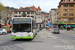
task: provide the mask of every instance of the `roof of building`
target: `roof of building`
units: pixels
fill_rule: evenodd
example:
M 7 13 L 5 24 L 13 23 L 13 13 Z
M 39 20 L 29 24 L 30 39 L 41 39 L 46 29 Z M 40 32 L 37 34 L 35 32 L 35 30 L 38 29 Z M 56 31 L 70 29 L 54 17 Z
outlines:
M 75 0 L 72 1 L 74 2 L 70 2 L 70 0 L 66 0 L 68 1 L 66 2 L 63 0 L 61 0 L 59 3 L 59 5 L 64 4 L 72 4 L 70 3 L 75 4 Z
M 31 9 L 35 11 L 41 11 L 41 7 L 40 9 L 39 5 L 37 9 L 35 6 L 30 6 L 32 7 L 25 7 Z
M 57 9 L 50 9 L 53 10 L 59 10 Z
M 20 12 L 34 12 L 34 11 L 28 8 L 24 8 L 20 7 L 20 9 L 14 11 L 17 12 L 19 11 Z

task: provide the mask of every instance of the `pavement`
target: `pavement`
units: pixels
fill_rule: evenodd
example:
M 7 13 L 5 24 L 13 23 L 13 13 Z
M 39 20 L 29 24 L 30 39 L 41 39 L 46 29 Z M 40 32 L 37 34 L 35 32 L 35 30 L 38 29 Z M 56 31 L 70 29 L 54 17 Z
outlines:
M 49 30 L 43 29 L 43 30 L 41 30 L 40 32 L 39 31 L 35 38 L 31 41 L 30 40 L 23 40 L 21 39 L 21 40 L 13 40 L 13 39 L 11 39 L 11 34 L 8 34 L 8 35 L 0 35 L 0 50 L 75 50 L 75 39 L 71 40 L 69 39 L 67 40 L 67 39 L 62 38 L 62 37 L 65 37 L 66 38 L 66 36 L 69 37 L 69 35 L 61 33 L 61 34 L 54 34 L 51 31 L 48 31 Z M 66 36 L 63 36 L 63 35 L 66 35 Z M 62 36 L 62 37 L 61 37 Z

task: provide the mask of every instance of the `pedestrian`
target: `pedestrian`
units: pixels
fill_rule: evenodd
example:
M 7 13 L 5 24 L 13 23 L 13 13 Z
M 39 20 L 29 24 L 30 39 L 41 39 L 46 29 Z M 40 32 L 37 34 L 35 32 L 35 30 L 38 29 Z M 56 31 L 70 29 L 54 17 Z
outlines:
M 48 31 L 50 31 L 50 27 L 48 27 Z

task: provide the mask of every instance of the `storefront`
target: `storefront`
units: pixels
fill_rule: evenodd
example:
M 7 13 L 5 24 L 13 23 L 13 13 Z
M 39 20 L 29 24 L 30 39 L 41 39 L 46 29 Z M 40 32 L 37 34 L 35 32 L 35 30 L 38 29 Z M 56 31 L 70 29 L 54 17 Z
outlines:
M 75 24 L 69 23 L 58 22 L 58 27 L 61 28 L 61 25 L 64 29 L 67 28 L 68 26 L 72 29 L 75 28 Z

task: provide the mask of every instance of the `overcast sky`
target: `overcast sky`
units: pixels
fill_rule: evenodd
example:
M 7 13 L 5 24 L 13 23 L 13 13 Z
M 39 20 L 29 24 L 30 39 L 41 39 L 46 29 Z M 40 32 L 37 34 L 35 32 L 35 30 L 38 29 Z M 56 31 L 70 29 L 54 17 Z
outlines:
M 36 7 L 40 6 L 42 10 L 42 11 L 49 12 L 51 8 L 58 8 L 58 3 L 59 5 L 60 0 L 0 0 L 0 4 L 1 3 L 5 6 L 7 6 L 17 8 L 29 6 L 33 6 L 34 5 Z

